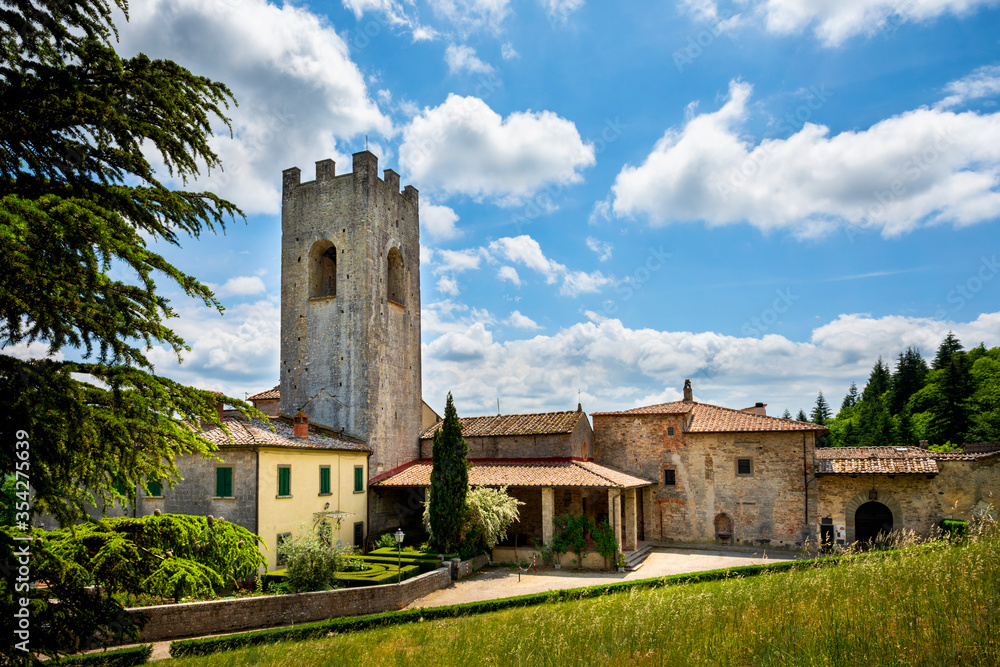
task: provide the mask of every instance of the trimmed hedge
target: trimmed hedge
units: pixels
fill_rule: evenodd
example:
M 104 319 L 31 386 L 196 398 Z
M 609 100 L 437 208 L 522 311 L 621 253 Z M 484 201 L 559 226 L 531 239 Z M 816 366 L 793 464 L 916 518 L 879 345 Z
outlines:
M 394 569 L 399 562 L 404 566 L 411 565 L 419 567 L 421 573 L 429 572 L 441 566 L 436 558 L 432 561 L 424 559 L 409 559 L 404 557 L 400 559 L 394 557 L 379 556 L 365 556 L 360 558 L 366 563 L 371 564 L 375 563 L 380 564 L 391 565 Z
M 954 538 L 958 538 L 965 537 L 968 533 L 968 522 L 963 520 L 943 519 L 941 523 L 942 530 L 944 534 Z
M 70 665 L 74 667 L 130 667 L 145 664 L 150 657 L 153 649 L 152 644 L 144 644 L 132 647 L 65 657 L 45 663 L 53 665 Z
M 421 571 L 419 565 L 404 565 L 399 571 L 395 563 L 390 565 L 379 563 L 368 562 L 369 569 L 358 572 L 337 572 L 335 578 L 338 583 L 348 587 L 376 585 L 396 582 L 399 577 L 397 571 L 401 572 L 403 580 L 419 575 Z

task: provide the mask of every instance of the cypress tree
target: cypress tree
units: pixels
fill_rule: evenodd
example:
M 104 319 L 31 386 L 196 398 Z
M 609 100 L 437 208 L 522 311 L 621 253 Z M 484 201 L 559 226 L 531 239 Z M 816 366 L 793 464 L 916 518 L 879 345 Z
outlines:
M 443 423 L 433 437 L 432 464 L 430 496 L 428 509 L 432 544 L 440 553 L 450 553 L 458 547 L 463 523 L 468 485 L 467 445 L 462 435 L 462 429 L 450 391 L 447 397 Z

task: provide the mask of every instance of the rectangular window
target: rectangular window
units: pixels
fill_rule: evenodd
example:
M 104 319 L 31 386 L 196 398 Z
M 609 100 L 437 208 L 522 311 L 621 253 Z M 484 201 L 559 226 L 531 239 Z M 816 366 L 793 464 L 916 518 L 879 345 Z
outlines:
M 162 497 L 163 492 L 162 482 L 156 478 L 150 478 L 146 485 L 147 497 Z
M 354 466 L 354 493 L 360 493 L 364 492 L 364 466 Z
M 232 467 L 216 467 L 216 488 L 215 497 L 233 497 L 232 476 L 233 471 Z
M 752 476 L 753 472 L 752 458 L 738 458 L 736 462 L 737 464 L 737 476 Z
M 319 493 L 322 495 L 326 495 L 331 493 L 330 488 L 331 487 L 330 480 L 331 469 L 330 466 L 320 466 L 319 471 Z
M 673 469 L 664 469 L 664 485 L 671 486 L 676 486 L 676 471 Z
M 667 435 L 670 436 L 674 436 L 675 434 L 675 427 L 671 426 L 667 426 Z
M 278 490 L 277 495 L 280 497 L 291 497 L 290 484 L 290 466 L 284 465 L 278 467 Z

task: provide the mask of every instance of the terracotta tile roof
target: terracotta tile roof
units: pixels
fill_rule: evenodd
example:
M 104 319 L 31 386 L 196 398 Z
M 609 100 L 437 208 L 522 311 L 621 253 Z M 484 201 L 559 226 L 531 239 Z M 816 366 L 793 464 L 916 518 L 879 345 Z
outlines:
M 874 475 L 883 474 L 898 475 L 916 474 L 934 475 L 939 472 L 936 459 L 930 458 L 889 458 L 871 457 L 873 458 L 817 459 L 816 464 L 816 475 Z
M 308 440 L 302 441 L 293 438 L 293 426 L 277 420 L 266 424 L 257 420 L 248 422 L 242 418 L 228 417 L 223 420 L 229 433 L 219 428 L 213 428 L 200 433 L 201 437 L 209 440 L 221 447 L 279 447 L 283 448 L 333 450 L 371 452 L 370 448 L 367 444 L 329 436 L 318 432 L 311 427 Z M 274 425 L 274 432 L 269 426 Z
M 621 411 L 592 413 L 592 416 L 644 414 L 691 414 L 684 431 L 692 433 L 800 431 L 813 431 L 824 432 L 828 428 L 812 423 L 755 414 L 749 412 L 697 402 L 685 403 L 681 401 L 667 403 Z
M 480 437 L 571 433 L 585 413 L 573 411 L 547 413 L 500 415 L 460 418 L 463 437 Z M 430 439 L 440 429 L 443 422 L 439 422 L 429 428 L 421 435 L 421 439 Z
M 473 460 L 469 469 L 469 484 L 473 486 L 554 487 L 619 488 L 625 489 L 646 486 L 654 483 L 589 461 L 571 460 L 526 460 Z M 432 463 L 425 460 L 411 463 L 373 483 L 374 486 L 391 487 L 429 487 Z
M 697 403 L 691 402 L 677 401 L 641 407 L 620 411 L 608 411 L 591 413 L 592 416 L 605 415 L 646 414 L 685 414 L 691 411 Z
M 825 447 L 816 449 L 816 459 L 844 460 L 861 459 L 923 459 L 946 460 L 976 460 L 1000 455 L 1000 451 L 975 453 L 965 453 L 953 452 L 941 453 L 914 447 Z
M 275 385 L 272 389 L 266 390 L 253 395 L 247 399 L 251 401 L 255 400 L 276 399 L 280 399 L 280 385 Z

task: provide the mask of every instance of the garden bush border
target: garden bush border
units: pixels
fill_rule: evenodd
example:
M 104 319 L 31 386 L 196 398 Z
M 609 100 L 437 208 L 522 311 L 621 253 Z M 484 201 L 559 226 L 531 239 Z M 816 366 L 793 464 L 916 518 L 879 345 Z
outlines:
M 568 589 L 561 589 L 526 595 L 445 606 L 386 612 L 362 616 L 340 617 L 294 626 L 259 630 L 222 636 L 175 641 L 170 644 L 170 656 L 175 657 L 197 656 L 281 641 L 299 641 L 327 637 L 330 633 L 353 632 L 420 621 L 462 617 L 520 607 L 585 599 L 634 590 L 661 588 L 674 585 L 703 583 L 727 579 L 754 576 L 764 573 L 779 573 L 793 570 L 832 566 L 837 564 L 899 553 L 901 548 L 881 551 L 749 565 L 705 571 Z M 908 547 L 911 551 L 921 547 Z
M 66 656 L 43 664 L 58 666 L 68 665 L 74 667 L 131 667 L 144 664 L 149 660 L 153 648 L 152 644 L 143 644 L 126 648 L 76 655 Z

